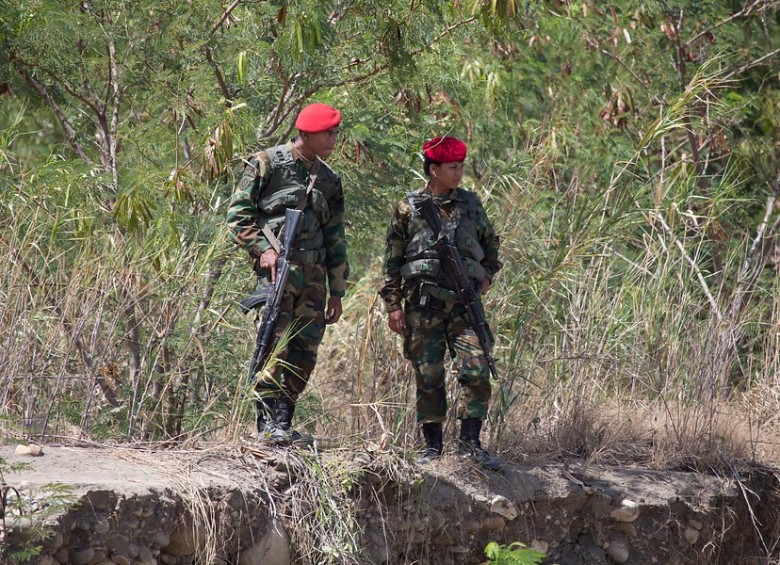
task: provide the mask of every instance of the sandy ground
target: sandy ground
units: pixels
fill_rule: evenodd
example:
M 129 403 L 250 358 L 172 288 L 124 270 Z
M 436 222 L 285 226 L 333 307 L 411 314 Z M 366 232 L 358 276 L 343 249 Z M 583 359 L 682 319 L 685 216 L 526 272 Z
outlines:
M 20 471 L 3 471 L 9 485 L 33 486 L 56 482 L 70 485 L 77 494 L 98 489 L 113 490 L 127 494 L 142 494 L 151 490 L 176 489 L 186 482 L 188 487 L 213 485 L 238 486 L 247 480 L 247 465 L 255 466 L 256 457 L 273 456 L 273 448 L 249 454 L 243 453 L 239 446 L 216 444 L 194 449 L 149 449 L 103 446 L 78 447 L 63 445 L 42 445 L 43 454 L 38 457 L 17 454 L 14 445 L 0 445 L 0 456 L 7 465 L 22 463 L 26 468 Z M 465 466 L 456 456 L 448 456 L 420 471 L 437 476 L 465 492 L 472 491 L 477 483 L 501 490 L 510 487 L 524 499 L 565 497 L 570 490 L 598 491 L 616 498 L 631 498 L 649 504 L 665 505 L 669 499 L 677 497 L 698 499 L 703 502 L 722 493 L 728 487 L 716 477 L 694 473 L 667 472 L 582 464 L 571 465 L 532 463 L 509 465 L 503 473 L 486 473 Z
M 34 486 L 56 482 L 70 485 L 76 494 L 94 490 L 114 490 L 129 494 L 174 488 L 186 477 L 189 483 L 198 482 L 204 485 L 219 484 L 229 485 L 233 483 L 230 473 L 230 465 L 224 464 L 240 455 L 235 447 L 215 446 L 206 449 L 190 450 L 158 449 L 137 449 L 107 446 L 79 447 L 63 445 L 41 445 L 43 451 L 42 456 L 18 455 L 14 445 L 1 445 L 0 458 L 5 461 L 6 468 L 2 471 L 8 485 Z M 8 466 L 22 463 L 25 468 L 18 471 L 9 471 Z

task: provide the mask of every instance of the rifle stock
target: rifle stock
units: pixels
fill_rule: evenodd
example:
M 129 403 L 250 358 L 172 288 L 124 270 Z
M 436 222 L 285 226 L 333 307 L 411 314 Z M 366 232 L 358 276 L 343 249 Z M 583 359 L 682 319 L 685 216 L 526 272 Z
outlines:
M 273 334 L 279 314 L 279 309 L 289 275 L 290 269 L 288 253 L 296 236 L 300 220 L 303 214 L 302 210 L 294 209 L 287 209 L 285 214 L 284 235 L 281 253 L 277 261 L 276 278 L 269 291 L 257 333 L 255 350 L 249 366 L 249 382 L 253 381 L 257 371 L 268 356 L 270 346 L 272 342 Z
M 441 219 L 432 198 L 424 198 L 418 205 L 418 209 L 433 231 L 437 240 L 434 246 L 438 252 L 442 268 L 454 284 L 458 300 L 465 309 L 467 322 L 477 336 L 490 371 L 494 379 L 499 380 L 494 358 L 490 354 L 490 348 L 491 334 L 479 298 L 467 273 L 464 263 L 456 246 L 447 236 L 442 227 Z

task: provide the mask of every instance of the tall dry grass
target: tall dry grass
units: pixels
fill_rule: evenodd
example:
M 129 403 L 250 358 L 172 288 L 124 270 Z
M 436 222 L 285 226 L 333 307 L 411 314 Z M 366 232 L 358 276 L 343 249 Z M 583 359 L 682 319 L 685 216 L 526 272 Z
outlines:
M 486 442 L 512 460 L 530 456 L 576 456 L 596 460 L 682 467 L 716 465 L 723 459 L 775 461 L 777 457 L 778 289 L 773 255 L 778 182 L 768 183 L 764 217 L 754 224 L 725 232 L 725 219 L 738 201 L 740 174 L 727 171 L 708 183 L 709 206 L 697 208 L 699 179 L 693 169 L 665 154 L 666 141 L 684 135 L 689 103 L 697 93 L 718 86 L 704 76 L 646 134 L 630 158 L 615 165 L 611 184 L 594 187 L 586 171 L 566 171 L 568 155 L 552 142 L 553 126 L 541 125 L 534 145 L 486 174 L 476 187 L 501 236 L 503 268 L 485 302 L 497 339 L 495 354 L 502 380 L 496 382 Z M 238 440 L 252 431 L 252 399 L 245 373 L 253 344 L 254 326 L 234 305 L 254 285 L 248 264 L 226 242 L 222 224 L 225 190 L 204 191 L 198 201 L 145 218 L 144 200 L 123 202 L 122 212 L 137 215 L 143 230 L 117 218 L 99 185 L 53 161 L 33 183 L 6 159 L 14 187 L 1 198 L 0 395 L 4 434 L 133 441 Z M 374 241 L 373 263 L 355 266 L 342 322 L 328 329 L 315 375 L 296 412 L 296 425 L 343 445 L 359 441 L 408 452 L 417 445 L 413 375 L 397 336 L 389 332 L 380 300 L 382 229 Z M 644 155 L 660 146 L 661 169 L 648 173 Z M 450 379 L 449 403 L 457 403 L 458 387 Z M 458 433 L 451 414 L 445 437 Z M 723 232 L 723 240 L 712 239 L 716 227 Z
M 511 458 L 575 456 L 594 461 L 699 470 L 728 468 L 734 461 L 778 462 L 778 278 L 775 257 L 780 179 L 766 178 L 765 202 L 744 202 L 740 172 L 727 166 L 716 175 L 704 177 L 678 154 L 692 121 L 703 119 L 696 106 L 714 90 L 727 87 L 717 71 L 704 66 L 686 90 L 644 134 L 630 158 L 615 164 L 611 183 L 602 187 L 590 183 L 587 168 L 565 174 L 568 155 L 555 144 L 555 130 L 541 128 L 535 144 L 513 161 L 485 176 L 477 188 L 502 238 L 502 260 L 506 263 L 485 303 L 498 338 L 496 349 L 501 382 L 495 383 L 489 434 L 491 446 Z M 379 260 L 353 288 L 342 325 L 331 330 L 317 374 L 318 393 L 356 433 L 363 429 L 368 437 L 390 433 L 393 443 L 410 449 L 418 438 L 413 416 L 414 393 L 412 369 L 399 355 L 400 343 L 387 329 L 381 306 L 374 300 L 382 268 Z M 763 209 L 763 215 L 744 225 L 733 225 L 734 209 L 748 205 Z M 450 407 L 457 399 L 457 383 L 449 382 Z M 707 105 L 707 117 L 719 112 L 716 101 Z M 649 170 L 648 153 L 661 167 Z

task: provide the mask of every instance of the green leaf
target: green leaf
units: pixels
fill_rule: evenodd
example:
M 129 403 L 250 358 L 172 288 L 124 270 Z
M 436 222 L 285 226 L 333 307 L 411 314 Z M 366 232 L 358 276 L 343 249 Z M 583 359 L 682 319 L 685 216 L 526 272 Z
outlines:
M 240 51 L 237 57 L 236 70 L 237 68 L 237 78 L 240 83 L 244 83 L 246 79 L 247 69 L 248 64 L 247 59 L 247 55 L 246 51 Z

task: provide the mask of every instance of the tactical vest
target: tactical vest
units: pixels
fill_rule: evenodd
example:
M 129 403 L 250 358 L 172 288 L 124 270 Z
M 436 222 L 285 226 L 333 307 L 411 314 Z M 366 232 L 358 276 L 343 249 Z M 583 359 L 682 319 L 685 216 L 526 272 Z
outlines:
M 417 200 L 425 197 L 414 191 L 406 196 L 412 210 L 408 230 L 410 237 L 405 249 L 406 262 L 400 270 L 403 279 L 409 280 L 421 277 L 434 280 L 444 288 L 449 288 L 449 276 L 441 271 L 441 264 L 437 251 L 431 248 L 436 240 L 433 231 L 417 209 Z M 475 281 L 480 281 L 487 275 L 481 263 L 486 254 L 480 243 L 477 231 L 477 222 L 479 210 L 476 196 L 473 192 L 462 191 L 466 198 L 464 202 L 456 200 L 456 205 L 450 218 L 441 217 L 442 227 L 450 240 L 455 242 L 469 277 Z
M 286 208 L 297 208 L 305 197 L 310 176 L 303 166 L 296 163 L 291 152 L 289 145 L 281 145 L 265 150 L 271 164 L 271 175 L 266 186 L 258 197 L 257 207 L 273 232 L 278 235 L 284 221 Z M 338 186 L 339 178 L 326 164 L 320 163 L 316 181 L 309 195 L 309 199 L 294 243 L 296 253 L 292 257 L 307 262 L 322 262 L 325 257 L 322 228 L 332 217 L 328 201 Z

